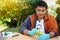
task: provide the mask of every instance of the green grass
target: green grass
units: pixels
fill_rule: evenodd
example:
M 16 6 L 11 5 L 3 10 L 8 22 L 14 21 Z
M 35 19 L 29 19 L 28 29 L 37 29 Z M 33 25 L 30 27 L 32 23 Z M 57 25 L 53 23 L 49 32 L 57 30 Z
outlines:
M 8 28 L 7 27 L 7 26 L 0 25 L 0 31 L 2 31 Z
M 20 26 L 19 26 L 15 28 L 9 28 L 9 27 L 3 31 L 6 32 L 19 32 Z
M 15 29 L 14 27 L 12 28 L 9 27 L 5 24 L 0 24 L 0 31 L 9 32 L 19 32 L 20 26 L 17 26 Z

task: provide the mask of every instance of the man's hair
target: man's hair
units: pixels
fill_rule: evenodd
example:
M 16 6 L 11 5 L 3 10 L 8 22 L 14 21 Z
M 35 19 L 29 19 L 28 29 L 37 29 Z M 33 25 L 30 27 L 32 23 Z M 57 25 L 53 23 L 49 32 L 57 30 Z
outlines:
M 47 10 L 48 7 L 46 2 L 44 1 L 39 1 L 35 3 L 34 4 L 36 9 L 39 5 L 40 6 L 45 7 Z

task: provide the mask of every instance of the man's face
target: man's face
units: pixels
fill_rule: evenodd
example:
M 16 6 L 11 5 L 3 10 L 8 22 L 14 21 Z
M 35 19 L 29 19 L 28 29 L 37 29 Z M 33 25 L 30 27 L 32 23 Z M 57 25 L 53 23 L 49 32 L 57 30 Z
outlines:
M 38 6 L 35 10 L 38 17 L 39 18 L 43 18 L 46 13 L 47 13 L 47 9 L 44 7 Z

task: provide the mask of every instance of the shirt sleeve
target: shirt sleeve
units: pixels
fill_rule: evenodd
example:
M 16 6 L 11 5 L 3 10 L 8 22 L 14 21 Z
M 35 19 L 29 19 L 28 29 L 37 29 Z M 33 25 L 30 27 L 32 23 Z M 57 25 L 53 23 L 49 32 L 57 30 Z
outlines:
M 56 34 L 54 35 L 58 35 L 58 29 L 57 22 L 55 18 L 51 18 L 50 22 L 51 20 L 50 25 L 50 26 L 52 29 L 52 31 Z
M 26 20 L 24 22 L 20 28 L 20 33 L 24 33 L 22 32 L 26 29 L 30 30 L 29 29 L 31 25 L 30 16 L 28 16 Z

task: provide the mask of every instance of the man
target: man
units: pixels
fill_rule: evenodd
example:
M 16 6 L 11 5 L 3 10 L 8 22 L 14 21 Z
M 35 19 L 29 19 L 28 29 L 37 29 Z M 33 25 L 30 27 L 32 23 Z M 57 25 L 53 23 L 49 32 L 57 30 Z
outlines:
M 39 40 L 47 40 L 52 37 L 54 37 L 58 35 L 58 30 L 57 23 L 54 17 L 49 14 L 48 13 L 47 11 L 48 7 L 46 3 L 47 2 L 41 1 L 37 2 L 35 4 L 35 9 L 36 13 L 27 17 L 27 19 L 26 19 L 21 27 L 20 32 L 23 34 L 32 36 L 30 35 L 33 35 L 35 32 L 36 34 L 37 28 L 40 28 L 40 32 L 41 31 L 45 34 L 41 35 L 38 35 Z

